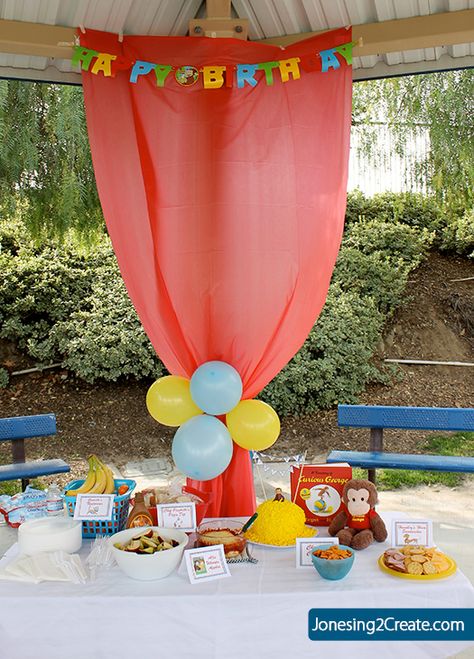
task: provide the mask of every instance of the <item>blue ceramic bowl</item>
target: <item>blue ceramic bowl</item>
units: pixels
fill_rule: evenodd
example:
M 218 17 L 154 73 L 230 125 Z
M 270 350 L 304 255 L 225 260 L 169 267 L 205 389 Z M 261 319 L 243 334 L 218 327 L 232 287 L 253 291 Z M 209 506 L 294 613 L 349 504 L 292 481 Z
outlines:
M 345 577 L 350 571 L 354 562 L 354 550 L 351 548 L 344 545 L 338 545 L 339 548 L 348 550 L 351 552 L 351 556 L 345 559 L 331 560 L 317 557 L 312 552 L 312 559 L 314 567 L 320 575 L 322 577 L 329 580 L 339 580 Z M 317 546 L 314 551 L 328 549 L 335 543 L 330 543 L 326 544 L 322 544 Z

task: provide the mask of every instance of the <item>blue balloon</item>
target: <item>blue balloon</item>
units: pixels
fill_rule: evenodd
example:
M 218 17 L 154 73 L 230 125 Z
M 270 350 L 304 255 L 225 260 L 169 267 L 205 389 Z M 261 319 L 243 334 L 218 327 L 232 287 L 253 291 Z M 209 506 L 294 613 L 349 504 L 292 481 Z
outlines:
M 225 414 L 231 411 L 239 402 L 241 398 L 243 388 L 242 381 L 239 374 L 235 368 L 224 362 L 220 361 L 211 361 L 203 364 L 197 368 L 191 378 L 190 385 L 191 396 L 198 407 L 208 414 L 217 415 Z
M 175 433 L 172 446 L 172 455 L 178 469 L 191 479 L 202 481 L 213 479 L 224 471 L 231 461 L 233 450 L 233 443 L 229 432 L 224 424 L 213 416 L 201 415 L 192 418 L 183 424 Z

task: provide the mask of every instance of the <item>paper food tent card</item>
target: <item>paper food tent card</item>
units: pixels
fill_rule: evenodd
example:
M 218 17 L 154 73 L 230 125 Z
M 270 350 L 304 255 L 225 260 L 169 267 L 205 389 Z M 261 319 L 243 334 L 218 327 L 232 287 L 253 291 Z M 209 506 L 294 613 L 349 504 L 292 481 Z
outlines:
M 339 29 L 284 48 L 232 39 L 126 36 L 121 43 L 116 35 L 88 30 L 81 37 L 75 58 L 82 66 L 87 123 L 98 190 L 107 226 L 127 290 L 155 350 L 171 374 L 188 382 L 199 367 L 209 362 L 225 363 L 238 373 L 242 386 L 239 417 L 240 439 L 232 435 L 225 419 L 198 407 L 178 430 L 179 459 L 193 467 L 195 459 L 215 469 L 199 471 L 199 479 L 188 473 L 195 486 L 213 493 L 210 515 L 250 515 L 255 505 L 249 449 L 265 450 L 265 437 L 255 447 L 251 434 L 254 398 L 299 350 L 323 307 L 341 239 L 345 207 L 351 109 L 351 29 Z M 277 424 L 270 411 L 257 407 L 275 434 Z M 208 477 L 223 467 L 223 473 L 215 478 Z M 190 403 L 183 384 L 183 402 Z M 193 421 L 192 432 L 182 430 Z M 203 440 L 212 435 L 212 447 Z

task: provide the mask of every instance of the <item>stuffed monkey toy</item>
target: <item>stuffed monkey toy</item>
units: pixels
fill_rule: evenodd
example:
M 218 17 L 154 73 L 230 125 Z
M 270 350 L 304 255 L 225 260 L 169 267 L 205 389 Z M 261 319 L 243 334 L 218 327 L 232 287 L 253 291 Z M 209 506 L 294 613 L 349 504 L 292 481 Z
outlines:
M 337 536 L 341 544 L 352 547 L 357 550 L 366 548 L 375 540 L 379 542 L 385 541 L 387 537 L 387 531 L 383 521 L 374 508 L 377 501 L 377 492 L 374 484 L 367 480 L 360 480 L 352 479 L 345 484 L 342 495 L 342 509 L 331 522 L 328 531 L 330 536 Z

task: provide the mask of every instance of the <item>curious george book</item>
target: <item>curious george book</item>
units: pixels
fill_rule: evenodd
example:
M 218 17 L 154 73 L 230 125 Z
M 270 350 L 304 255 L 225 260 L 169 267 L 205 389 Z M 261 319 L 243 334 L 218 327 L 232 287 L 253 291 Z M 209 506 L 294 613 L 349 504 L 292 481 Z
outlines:
M 335 463 L 333 464 L 303 465 L 293 468 L 290 475 L 291 497 L 292 501 L 302 508 L 306 517 L 306 524 L 313 526 L 328 526 L 341 507 L 341 498 L 343 487 L 352 477 L 352 469 L 348 463 Z

